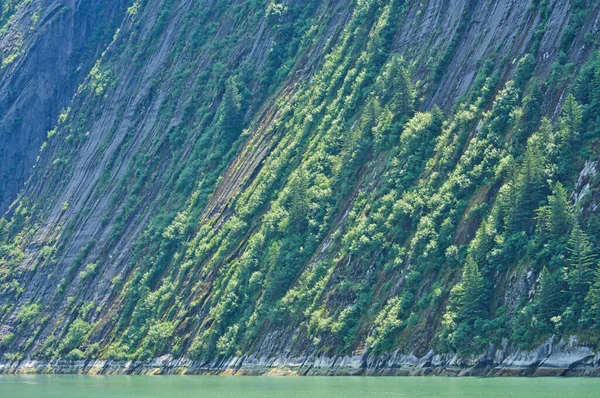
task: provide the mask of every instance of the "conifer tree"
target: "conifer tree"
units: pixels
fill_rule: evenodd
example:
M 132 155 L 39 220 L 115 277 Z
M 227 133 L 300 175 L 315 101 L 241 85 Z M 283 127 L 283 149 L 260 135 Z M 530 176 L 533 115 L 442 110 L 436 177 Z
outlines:
M 567 191 L 559 181 L 554 187 L 553 194 L 549 198 L 549 206 L 550 210 L 549 221 L 549 228 L 552 235 L 556 238 L 566 235 L 572 223 L 573 210 L 571 205 L 568 200 Z
M 560 314 L 563 300 L 559 284 L 554 276 L 544 267 L 541 272 L 539 285 L 535 301 L 536 307 L 536 311 L 540 320 L 548 327 L 551 325 L 551 318 L 559 314 Z
M 580 144 L 581 139 L 579 130 L 581 126 L 583 114 L 582 108 L 573 95 L 569 94 L 565 102 L 559 124 L 560 128 L 558 135 L 557 151 L 558 159 L 558 175 L 560 179 L 573 174 L 575 165 L 573 161 L 576 157 Z
M 299 169 L 297 173 L 290 178 L 290 204 L 289 217 L 290 226 L 295 233 L 304 233 L 308 227 L 308 221 L 309 201 L 307 193 L 309 187 L 307 174 L 303 169 Z
M 590 104 L 593 107 L 600 105 L 600 53 L 597 53 L 596 56 L 595 68 L 593 78 L 591 83 Z
M 478 337 L 482 333 L 480 321 L 485 316 L 484 303 L 484 280 L 477 264 L 471 259 L 469 259 L 463 269 L 461 281 L 452 289 L 448 308 L 442 323 L 443 329 L 441 333 L 446 344 L 459 352 L 468 352 L 481 349 L 480 341 Z
M 482 275 L 477 264 L 473 261 L 467 261 L 462 274 L 461 282 L 454 288 L 452 292 L 454 299 L 458 321 L 472 321 L 484 314 L 483 305 L 484 283 Z
M 593 268 L 596 262 L 594 252 L 593 254 L 592 246 L 585 232 L 576 224 L 573 228 L 569 238 L 568 244 L 569 260 L 567 274 L 572 295 L 572 299 L 575 306 L 580 306 L 583 302 L 593 278 Z
M 221 133 L 221 135 L 227 143 L 234 141 L 238 136 L 243 126 L 243 116 L 241 108 L 241 95 L 239 92 L 237 85 L 237 78 L 233 76 L 226 81 L 226 88 L 219 109 L 219 118 L 218 123 Z
M 541 233 L 546 234 L 550 240 L 563 240 L 567 235 L 573 221 L 573 212 L 572 205 L 569 203 L 567 189 L 559 182 L 554 185 L 552 195 L 548 196 L 548 205 L 542 207 L 537 211 L 538 215 L 538 227 Z
M 513 227 L 527 228 L 528 227 L 534 211 L 538 208 L 540 202 L 545 196 L 545 191 L 547 190 L 546 173 L 547 158 L 545 147 L 552 133 L 552 127 L 547 119 L 543 118 L 539 131 L 529 138 L 521 167 L 518 173 L 515 186 L 517 190 L 517 202 L 514 210 L 516 219 L 514 221 Z
M 377 119 L 380 113 L 380 104 L 377 98 L 371 98 L 367 103 L 364 111 L 362 115 L 360 123 L 360 127 L 364 132 L 365 136 L 372 140 L 373 132 L 373 127 L 376 125 Z
M 585 299 L 585 307 L 582 318 L 582 324 L 585 326 L 591 326 L 596 329 L 600 329 L 600 265 L 598 265 L 595 272 L 594 281 Z
M 566 99 L 564 104 L 560 121 L 561 130 L 571 135 L 578 134 L 581 126 L 583 116 L 583 112 L 582 107 L 578 102 L 573 94 L 569 94 Z M 564 136 L 560 138 L 565 139 Z
M 378 84 L 382 90 L 383 94 L 382 101 L 387 102 L 388 101 L 395 114 L 401 118 L 410 116 L 414 110 L 416 94 L 407 69 L 404 65 L 404 61 L 402 57 L 394 56 L 385 68 L 381 78 L 378 79 Z
M 524 117 L 522 133 L 528 135 L 535 131 L 540 122 L 542 114 L 541 110 L 541 106 L 543 102 L 543 94 L 537 81 L 534 78 L 531 84 L 531 90 L 524 100 L 523 119 Z

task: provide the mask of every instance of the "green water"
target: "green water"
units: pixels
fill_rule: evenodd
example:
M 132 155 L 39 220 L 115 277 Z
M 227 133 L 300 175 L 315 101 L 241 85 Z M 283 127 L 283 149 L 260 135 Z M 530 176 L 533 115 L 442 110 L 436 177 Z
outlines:
M 23 376 L 0 376 L 0 397 L 5 398 L 83 398 L 172 398 L 228 398 L 233 397 L 266 398 L 276 397 L 315 398 L 330 397 L 334 398 L 401 397 L 507 397 L 511 398 L 556 397 L 600 397 L 600 379 L 568 378 L 451 378 L 429 377 L 243 377 L 193 376 L 107 376 L 27 375 Z

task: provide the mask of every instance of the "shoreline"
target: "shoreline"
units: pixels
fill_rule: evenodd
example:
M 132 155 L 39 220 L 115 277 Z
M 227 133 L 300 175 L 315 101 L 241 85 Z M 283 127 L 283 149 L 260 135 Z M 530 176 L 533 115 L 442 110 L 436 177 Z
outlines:
M 17 365 L 12 364 L 0 363 L 0 375 L 103 375 L 108 376 L 115 375 L 142 375 L 151 376 L 168 375 L 221 376 L 242 377 L 246 376 L 281 377 L 303 377 L 326 376 L 357 377 L 497 377 L 600 377 L 600 368 L 594 367 L 561 368 L 553 367 L 478 367 L 431 367 L 421 368 L 413 367 L 374 369 L 368 368 L 328 369 L 324 368 L 316 369 L 312 368 L 300 369 L 281 367 L 270 367 L 212 368 L 180 366 L 156 366 L 151 362 L 139 362 L 116 363 L 112 361 L 97 360 L 83 361 L 53 360 L 55 361 L 22 361 Z
M 506 344 L 502 347 L 490 347 L 487 352 L 478 356 L 461 356 L 454 354 L 437 354 L 431 351 L 422 357 L 398 352 L 372 359 L 368 354 L 336 357 L 320 356 L 304 356 L 288 357 L 284 356 L 252 355 L 201 361 L 184 358 L 172 358 L 169 354 L 149 361 L 83 360 L 75 361 L 62 359 L 50 360 L 25 360 L 9 362 L 0 362 L 0 374 L 78 374 L 101 375 L 194 375 L 269 376 L 449 376 L 528 377 L 600 377 L 600 353 L 579 344 L 575 336 L 566 340 L 553 337 L 533 350 L 509 349 Z

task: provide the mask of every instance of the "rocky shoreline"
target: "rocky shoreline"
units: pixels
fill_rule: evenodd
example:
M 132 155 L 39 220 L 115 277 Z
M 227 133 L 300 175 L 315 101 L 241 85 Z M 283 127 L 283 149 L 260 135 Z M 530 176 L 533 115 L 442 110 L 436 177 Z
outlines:
M 466 357 L 450 354 L 436 354 L 432 351 L 422 357 L 402 354 L 398 352 L 379 358 L 370 358 L 368 354 L 339 357 L 316 356 L 292 357 L 243 356 L 209 361 L 196 361 L 185 358 L 175 359 L 168 355 L 147 361 L 84 360 L 80 361 L 60 360 L 28 360 L 0 363 L 0 374 L 80 374 L 103 375 L 149 375 L 170 374 L 193 375 L 227 375 L 352 376 L 502 376 L 506 377 L 525 376 L 593 376 L 600 377 L 600 353 L 579 344 L 576 338 L 573 337 L 566 341 L 553 338 L 533 350 L 511 350 L 506 347 L 490 347 L 487 353 L 478 356 Z

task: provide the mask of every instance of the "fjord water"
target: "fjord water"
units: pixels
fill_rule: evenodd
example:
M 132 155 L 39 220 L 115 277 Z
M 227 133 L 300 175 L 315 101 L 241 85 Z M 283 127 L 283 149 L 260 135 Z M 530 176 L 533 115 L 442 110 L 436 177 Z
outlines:
M 255 398 L 278 398 L 282 397 L 301 398 L 433 397 L 491 397 L 530 398 L 575 397 L 579 398 L 598 397 L 600 390 L 600 379 L 568 378 L 456 378 L 434 377 L 229 377 L 207 376 L 113 376 L 55 375 L 26 375 L 10 376 L 0 376 L 0 397 L 5 398 L 101 398 L 230 398 L 236 397 Z

